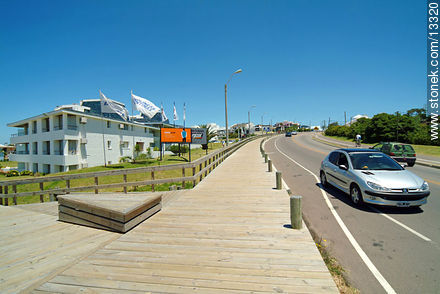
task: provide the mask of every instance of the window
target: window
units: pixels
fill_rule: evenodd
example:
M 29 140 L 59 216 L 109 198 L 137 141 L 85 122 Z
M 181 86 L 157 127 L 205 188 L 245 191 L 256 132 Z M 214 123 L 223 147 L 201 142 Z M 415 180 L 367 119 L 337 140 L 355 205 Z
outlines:
M 107 146 L 110 151 L 112 149 L 111 145 L 111 141 L 109 139 L 107 142 Z
M 127 141 L 121 141 L 121 148 L 124 149 L 129 149 L 129 142 Z
M 111 122 L 109 121 L 107 121 L 107 128 L 111 128 Z
M 134 129 L 133 125 L 131 125 L 131 131 L 135 130 Z
M 346 155 L 342 153 L 340 153 L 338 164 L 339 166 L 342 165 L 346 166 L 348 169 L 348 161 Z
M 337 163 L 339 156 L 339 152 L 332 152 L 329 156 L 329 160 L 332 164 L 337 165 Z
M 144 132 L 147 133 L 148 133 L 148 132 L 147 128 L 144 128 Z

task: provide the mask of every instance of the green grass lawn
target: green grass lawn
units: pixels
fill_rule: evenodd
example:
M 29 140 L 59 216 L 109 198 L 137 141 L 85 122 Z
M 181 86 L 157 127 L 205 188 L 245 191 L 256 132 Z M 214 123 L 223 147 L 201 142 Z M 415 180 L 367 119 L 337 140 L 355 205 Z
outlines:
M 440 157 L 440 146 L 420 145 L 411 144 L 415 150 L 416 154 L 432 156 L 436 156 Z M 324 136 L 346 142 L 354 142 L 354 140 L 353 139 L 349 139 L 345 137 L 333 136 L 327 136 L 323 134 Z M 372 146 L 376 144 L 371 144 L 361 143 L 365 145 Z
M 185 154 L 180 157 L 176 155 L 166 155 L 161 162 L 159 159 L 149 159 L 140 161 L 133 163 L 121 163 L 104 166 L 99 166 L 75 170 L 67 172 L 51 174 L 51 176 L 56 175 L 86 173 L 112 170 L 164 165 L 188 163 L 189 154 Z M 182 177 L 182 169 L 171 170 L 155 172 L 155 179 L 172 178 Z M 99 184 L 104 184 L 119 183 L 123 182 L 123 175 L 115 175 L 113 176 L 105 176 L 99 177 Z M 142 181 L 151 179 L 151 173 L 127 174 L 127 181 L 130 182 Z M 71 187 L 94 185 L 94 178 L 86 178 L 82 179 L 75 179 L 71 180 Z M 53 181 L 44 183 L 44 190 L 66 188 L 66 181 Z M 17 197 L 17 204 L 23 204 L 36 203 L 40 202 L 40 196 Z M 16 192 L 39 191 L 39 183 L 19 185 Z M 194 161 L 206 155 L 206 150 L 199 149 L 191 149 L 191 160 Z M 174 185 L 181 186 L 182 182 L 170 183 L 155 185 L 155 191 L 168 191 L 170 186 Z M 151 185 L 146 186 L 128 187 L 128 192 L 141 191 L 152 191 Z M 0 174 L 0 181 L 15 180 L 19 179 L 34 178 L 31 176 L 8 177 Z M 208 154 L 222 147 L 222 143 L 214 143 L 209 145 Z M 123 192 L 123 188 L 110 188 L 98 190 L 101 192 Z M 185 168 L 185 176 L 192 176 L 192 168 Z M 185 182 L 185 188 L 191 188 L 193 183 Z M 49 201 L 49 196 L 45 195 L 45 201 Z M 199 172 L 199 167 L 196 167 L 196 172 Z M 13 203 L 11 198 L 8 205 Z M 93 190 L 83 192 L 93 192 Z M 12 192 L 11 186 L 9 191 Z
M 0 161 L 0 168 L 7 167 L 17 167 L 18 163 L 19 162 L 13 161 Z

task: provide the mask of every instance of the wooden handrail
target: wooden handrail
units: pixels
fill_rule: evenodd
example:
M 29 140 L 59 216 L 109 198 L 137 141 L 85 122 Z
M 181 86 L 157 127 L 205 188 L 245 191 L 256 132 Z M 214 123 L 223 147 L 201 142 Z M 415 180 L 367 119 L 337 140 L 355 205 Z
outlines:
M 213 152 L 190 163 L 177 164 L 136 168 L 121 169 L 110 171 L 92 172 L 88 173 L 54 176 L 40 177 L 31 179 L 4 181 L 0 181 L 0 200 L 6 199 L 4 205 L 8 205 L 8 198 L 13 198 L 16 205 L 16 197 L 40 195 L 40 201 L 43 201 L 42 194 L 47 194 L 51 195 L 58 194 L 66 194 L 73 192 L 89 190 L 94 190 L 97 194 L 99 189 L 116 188 L 123 187 L 126 194 L 128 186 L 151 185 L 153 186 L 158 184 L 178 182 L 192 182 L 194 187 L 198 178 L 201 181 L 204 173 L 206 175 L 240 147 L 249 142 L 261 136 L 249 138 L 222 148 Z M 153 178 L 149 180 L 130 182 L 127 181 L 127 174 L 147 173 L 151 173 L 153 176 L 155 172 L 178 169 L 182 171 L 182 177 L 157 179 Z M 71 180 L 76 179 L 81 179 L 84 178 L 95 178 L 95 185 L 76 187 L 71 187 Z M 104 176 L 113 176 L 116 175 L 123 175 L 123 179 L 120 183 L 103 184 L 99 184 L 98 178 Z M 39 190 L 26 192 L 17 192 L 17 185 L 39 183 Z M 53 182 L 55 181 L 66 181 L 66 188 L 60 188 L 44 190 L 43 183 L 48 182 Z M 191 176 L 184 176 L 184 170 L 190 167 L 193 171 Z M 14 192 L 8 194 L 8 186 L 12 186 Z M 200 169 L 196 174 L 195 170 L 200 165 Z M 201 163 L 206 163 L 204 167 Z M 0 204 L 4 204 L 2 200 Z

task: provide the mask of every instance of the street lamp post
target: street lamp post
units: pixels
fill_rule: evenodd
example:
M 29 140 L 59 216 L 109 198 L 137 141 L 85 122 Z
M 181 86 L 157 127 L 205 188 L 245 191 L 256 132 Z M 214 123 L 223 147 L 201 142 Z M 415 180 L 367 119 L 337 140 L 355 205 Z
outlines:
M 229 79 L 225 85 L 225 116 L 226 134 L 226 144 L 228 147 L 229 139 L 228 123 L 227 106 L 227 85 L 230 81 L 235 73 L 236 74 L 243 72 L 242 71 L 242 69 L 239 69 L 232 73 Z
M 250 137 L 251 132 L 250 134 L 250 113 L 251 109 L 256 107 L 257 106 L 253 105 L 249 108 L 248 113 L 248 134 Z

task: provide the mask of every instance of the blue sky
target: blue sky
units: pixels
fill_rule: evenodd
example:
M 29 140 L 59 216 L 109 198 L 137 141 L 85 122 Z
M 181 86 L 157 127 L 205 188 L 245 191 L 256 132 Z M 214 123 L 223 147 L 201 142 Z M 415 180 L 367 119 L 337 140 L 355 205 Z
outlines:
M 0 0 L 0 98 L 3 105 L 0 118 L 0 143 L 9 142 L 10 134 L 17 132 L 5 124 L 50 111 L 57 105 L 77 103 L 82 99 L 98 98 L 100 88 L 107 97 L 130 105 L 130 90 L 158 105 L 163 102 L 167 116 L 172 117 L 172 106 L 175 101 L 181 119 L 183 106 L 186 101 L 186 125 L 192 125 L 213 122 L 224 126 L 224 85 L 231 73 L 241 67 L 243 72 L 234 76 L 228 87 L 228 103 L 229 125 L 239 122 L 246 122 L 249 108 L 256 105 L 251 111 L 251 121 L 259 124 L 263 114 L 265 123 L 289 120 L 305 123 L 320 124 L 323 120 L 344 121 L 344 110 L 350 116 L 357 114 L 373 115 L 382 112 L 391 113 L 424 106 L 426 99 L 426 1 L 341 1 L 91 1 L 12 1 Z

